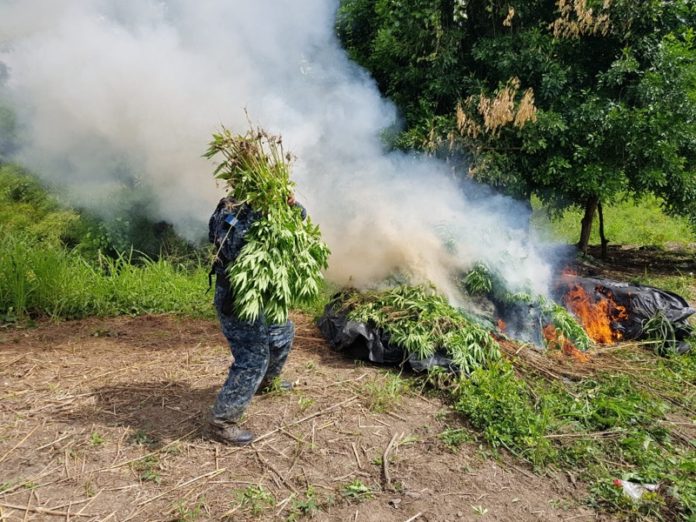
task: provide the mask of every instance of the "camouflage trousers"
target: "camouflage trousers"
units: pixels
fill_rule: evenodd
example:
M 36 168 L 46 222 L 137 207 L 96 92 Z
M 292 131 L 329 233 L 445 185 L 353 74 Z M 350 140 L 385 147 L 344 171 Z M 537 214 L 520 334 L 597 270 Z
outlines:
M 223 334 L 228 340 L 234 360 L 230 367 L 228 377 L 218 395 L 213 408 L 213 414 L 216 419 L 227 421 L 236 421 L 241 417 L 262 382 L 273 379 L 280 374 L 290 352 L 294 335 L 294 324 L 290 321 L 280 325 L 267 325 L 265 319 L 261 317 L 254 323 L 244 322 L 232 315 L 227 315 L 218 310 L 218 316 Z

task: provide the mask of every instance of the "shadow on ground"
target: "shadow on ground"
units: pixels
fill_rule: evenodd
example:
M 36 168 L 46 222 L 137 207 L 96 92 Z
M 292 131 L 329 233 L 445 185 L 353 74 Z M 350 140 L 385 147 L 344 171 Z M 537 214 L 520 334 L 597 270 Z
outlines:
M 156 447 L 174 439 L 188 439 L 200 433 L 210 407 L 219 391 L 219 387 L 193 388 L 186 382 L 158 381 L 160 382 L 139 382 L 132 385 L 112 385 L 100 387 L 93 390 L 94 403 L 58 416 L 60 420 L 83 424 L 89 426 L 96 425 L 132 428 L 134 441 Z

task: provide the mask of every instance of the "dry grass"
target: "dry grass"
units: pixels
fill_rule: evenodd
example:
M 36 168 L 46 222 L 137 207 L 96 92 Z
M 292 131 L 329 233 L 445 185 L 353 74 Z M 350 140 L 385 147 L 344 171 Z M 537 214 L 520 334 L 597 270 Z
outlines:
M 549 520 L 592 513 L 577 508 L 571 483 L 534 476 L 504 459 L 493 463 L 481 455 L 477 445 L 462 446 L 456 455 L 441 443 L 438 435 L 448 427 L 442 403 L 419 394 L 403 393 L 396 410 L 381 414 L 370 411 L 362 392 L 365 382 L 379 381 L 385 370 L 353 363 L 330 351 L 308 318 L 296 316 L 297 340 L 285 374 L 298 384 L 292 393 L 256 396 L 245 423 L 260 436 L 252 446 L 242 448 L 221 446 L 201 436 L 204 416 L 226 374 L 229 354 L 215 322 L 158 316 L 44 324 L 35 330 L 0 329 L 0 520 L 82 520 L 86 521 L 167 520 L 283 520 L 294 514 L 300 519 L 316 507 L 320 520 L 405 520 L 421 512 L 424 520 L 442 520 L 456 511 L 471 516 L 470 502 L 483 505 L 500 520 L 537 520 L 541 512 Z M 357 480 L 369 487 L 375 497 L 361 502 L 342 496 L 343 487 Z
M 520 79 L 513 77 L 491 97 L 482 94 L 477 97 L 473 96 L 458 105 L 456 110 L 457 126 L 462 136 L 475 139 L 484 134 L 494 138 L 499 136 L 502 129 L 511 124 L 518 128 L 524 127 L 527 123 L 537 121 L 537 111 L 534 101 L 534 95 L 532 89 L 525 90 L 521 97 L 519 96 L 520 86 Z M 479 117 L 484 121 L 478 122 Z
M 597 13 L 587 5 L 587 0 L 557 0 L 556 5 L 560 16 L 549 26 L 556 38 L 577 38 L 587 35 L 597 35 L 606 36 L 609 32 L 611 28 L 611 23 L 609 15 L 609 9 L 611 5 L 611 0 L 604 0 L 602 8 Z

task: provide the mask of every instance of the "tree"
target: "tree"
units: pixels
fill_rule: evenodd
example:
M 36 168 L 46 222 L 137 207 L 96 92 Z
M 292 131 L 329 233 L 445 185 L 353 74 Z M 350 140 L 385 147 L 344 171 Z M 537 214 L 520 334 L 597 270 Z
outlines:
M 694 32 L 696 8 L 689 0 L 555 0 L 343 0 L 338 18 L 337 29 L 351 56 L 372 71 L 381 89 L 398 104 L 407 126 L 396 145 L 431 151 L 465 149 L 474 157 L 468 174 L 513 196 L 526 199 L 535 193 L 551 210 L 577 206 L 585 209 L 578 246 L 585 251 L 596 211 L 603 225 L 602 205 L 623 197 L 639 197 L 650 192 L 662 198 L 667 213 L 688 215 L 696 227 L 696 55 Z

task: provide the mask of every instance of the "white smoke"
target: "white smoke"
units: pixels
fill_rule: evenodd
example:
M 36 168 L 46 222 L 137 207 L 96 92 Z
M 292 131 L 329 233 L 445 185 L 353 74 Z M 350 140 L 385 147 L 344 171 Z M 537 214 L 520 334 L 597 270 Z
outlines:
M 10 72 L 1 94 L 11 100 L 22 125 L 23 146 L 18 159 L 45 178 L 68 187 L 77 203 L 106 211 L 114 193 L 128 183 L 153 194 L 152 216 L 171 222 L 188 238 L 204 235 L 206 219 L 224 190 L 212 181 L 211 165 L 200 157 L 212 132 L 223 125 L 243 133 L 246 129 L 245 107 L 255 123 L 284 136 L 284 144 L 299 158 L 295 171 L 299 197 L 321 228 L 333 252 L 329 277 L 339 284 L 369 285 L 395 272 L 406 272 L 421 280 L 431 280 L 452 296 L 451 270 L 462 269 L 479 260 L 496 267 L 512 287 L 545 293 L 550 271 L 524 233 L 527 210 L 501 196 L 473 197 L 451 174 L 443 163 L 382 150 L 379 133 L 396 123 L 396 110 L 382 98 L 370 76 L 348 60 L 334 33 L 336 0 L 161 0 L 0 0 L 0 60 Z

